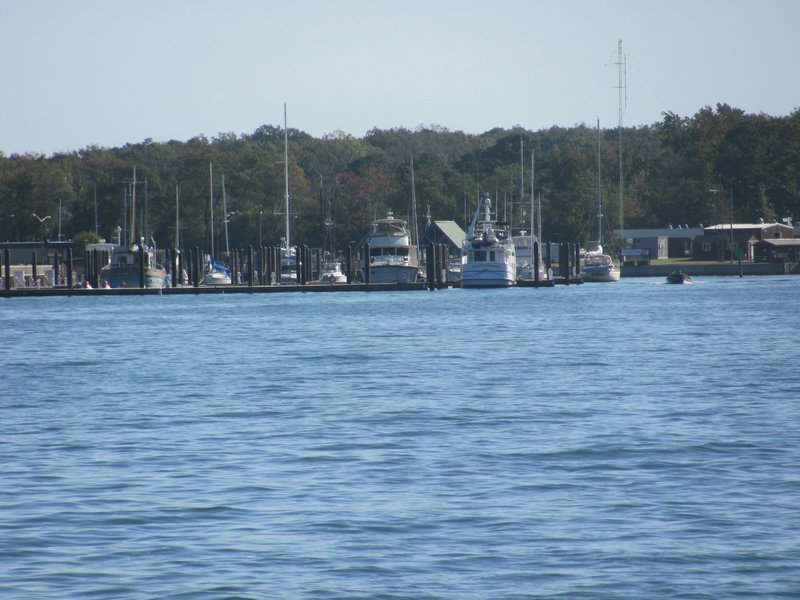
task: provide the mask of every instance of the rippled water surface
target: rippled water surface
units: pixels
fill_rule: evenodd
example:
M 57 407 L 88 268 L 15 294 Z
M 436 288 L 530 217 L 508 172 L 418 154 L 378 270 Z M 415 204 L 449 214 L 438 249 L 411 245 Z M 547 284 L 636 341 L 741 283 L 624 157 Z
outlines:
M 800 375 L 798 368 L 800 277 L 699 278 L 690 286 L 669 286 L 657 278 L 544 289 L 16 299 L 0 300 L 0 597 L 5 598 L 715 598 L 800 598 Z

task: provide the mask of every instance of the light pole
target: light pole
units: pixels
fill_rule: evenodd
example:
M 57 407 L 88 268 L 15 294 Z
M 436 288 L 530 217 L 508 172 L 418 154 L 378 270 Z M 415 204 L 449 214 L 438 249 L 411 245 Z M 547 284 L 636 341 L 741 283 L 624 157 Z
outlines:
M 44 217 L 39 217 L 36 213 L 32 213 L 35 218 L 40 222 L 41 230 L 41 240 L 43 244 L 44 242 L 44 222 L 52 217 L 48 215 Z

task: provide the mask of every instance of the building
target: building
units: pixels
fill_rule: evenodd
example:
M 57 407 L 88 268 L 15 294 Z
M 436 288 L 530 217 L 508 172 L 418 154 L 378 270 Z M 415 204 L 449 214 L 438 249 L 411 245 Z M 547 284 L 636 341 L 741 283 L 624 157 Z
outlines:
M 731 260 L 739 258 L 750 261 L 754 260 L 754 248 L 759 242 L 770 240 L 793 239 L 794 233 L 792 226 L 782 223 L 770 223 L 758 222 L 756 223 L 743 223 L 719 224 L 704 228 L 703 236 L 696 237 L 692 245 L 692 257 L 697 260 L 715 260 L 720 261 Z
M 644 229 L 633 229 L 615 230 L 615 234 L 624 240 L 629 248 L 636 251 L 630 254 L 638 260 L 647 259 L 685 258 L 692 256 L 692 242 L 698 236 L 702 236 L 704 232 L 702 226 L 692 227 L 679 225 L 675 227 Z

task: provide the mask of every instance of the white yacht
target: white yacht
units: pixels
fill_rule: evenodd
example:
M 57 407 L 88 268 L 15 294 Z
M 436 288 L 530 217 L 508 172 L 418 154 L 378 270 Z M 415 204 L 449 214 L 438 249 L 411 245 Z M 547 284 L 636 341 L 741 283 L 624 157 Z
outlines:
M 461 277 L 461 287 L 508 287 L 516 284 L 517 276 L 516 248 L 504 225 L 492 219 L 491 209 L 492 201 L 488 196 L 480 200 L 469 228 L 464 249 L 464 261 Z
M 420 278 L 420 271 L 417 245 L 411 245 L 411 234 L 404 220 L 395 217 L 390 210 L 386 218 L 373 221 L 366 242 L 369 247 L 369 257 L 362 259 L 362 273 L 364 280 L 373 283 L 416 283 Z M 365 269 L 370 269 L 368 274 Z

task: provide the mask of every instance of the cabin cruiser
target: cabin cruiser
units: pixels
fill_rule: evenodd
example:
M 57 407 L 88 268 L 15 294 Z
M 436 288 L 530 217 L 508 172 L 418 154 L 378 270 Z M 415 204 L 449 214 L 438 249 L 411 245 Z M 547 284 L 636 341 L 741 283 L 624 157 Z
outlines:
M 493 220 L 491 212 L 492 202 L 488 195 L 480 200 L 467 233 L 467 239 L 463 248 L 464 260 L 461 276 L 461 287 L 508 287 L 516 284 L 517 276 L 516 248 L 504 224 Z
M 583 265 L 581 271 L 581 277 L 584 282 L 615 282 L 620 280 L 620 272 L 610 255 L 604 254 L 602 246 L 598 243 L 594 249 L 585 253 Z
M 373 221 L 370 226 L 370 231 L 365 242 L 368 246 L 369 256 L 364 260 L 362 251 L 362 275 L 365 281 L 372 283 L 416 283 L 420 278 L 420 272 L 417 246 L 411 243 L 411 235 L 404 220 L 395 217 L 390 210 L 386 218 Z

